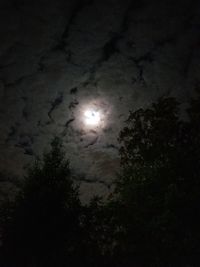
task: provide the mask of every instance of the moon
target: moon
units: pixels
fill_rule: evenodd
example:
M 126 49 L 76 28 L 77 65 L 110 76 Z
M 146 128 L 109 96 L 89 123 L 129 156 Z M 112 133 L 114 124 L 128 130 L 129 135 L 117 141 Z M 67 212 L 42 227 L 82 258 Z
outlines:
M 89 109 L 85 111 L 84 114 L 84 121 L 86 125 L 91 126 L 97 126 L 99 125 L 101 120 L 101 116 L 99 111 L 96 111 L 92 109 Z
M 108 100 L 106 99 L 100 98 L 95 100 L 91 99 L 82 99 L 82 101 L 80 101 L 80 104 L 74 112 L 73 116 L 74 116 L 75 120 L 73 126 L 76 129 L 81 133 L 83 132 L 88 133 L 92 131 L 96 131 L 99 134 L 103 133 L 105 129 L 109 126 L 109 122 L 108 118 L 111 116 L 111 112 L 112 106 Z

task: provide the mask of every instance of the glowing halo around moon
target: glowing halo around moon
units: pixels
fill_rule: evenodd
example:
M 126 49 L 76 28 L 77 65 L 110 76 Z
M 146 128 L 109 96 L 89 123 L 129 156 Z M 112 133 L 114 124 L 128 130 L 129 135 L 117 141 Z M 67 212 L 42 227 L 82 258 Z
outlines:
M 86 125 L 93 126 L 99 126 L 101 120 L 101 116 L 99 111 L 96 111 L 92 109 L 87 109 L 84 113 L 84 121 Z
M 76 118 L 74 126 L 78 128 L 80 131 L 87 133 L 96 132 L 100 133 L 102 131 L 107 127 L 108 123 L 108 118 L 111 112 L 111 107 L 110 103 L 103 99 L 97 99 L 93 100 L 89 99 L 90 100 L 84 100 L 83 98 L 82 102 L 77 108 L 74 114 Z

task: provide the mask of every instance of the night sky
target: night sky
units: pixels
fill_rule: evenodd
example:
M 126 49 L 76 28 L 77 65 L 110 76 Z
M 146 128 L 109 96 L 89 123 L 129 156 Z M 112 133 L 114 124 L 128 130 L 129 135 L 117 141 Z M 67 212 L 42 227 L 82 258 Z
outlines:
M 112 190 L 112 182 L 119 167 L 118 143 L 117 139 L 130 110 L 148 106 L 160 96 L 175 96 L 182 104 L 183 109 L 187 106 L 187 102 L 200 81 L 200 1 L 151 0 L 70 0 L 1 0 L 0 9 L 0 171 L 5 177 L 9 177 L 9 181 L 1 180 L 0 187 L 12 191 L 14 186 L 11 177 L 22 176 L 26 169 L 43 151 L 48 149 L 51 140 L 56 135 L 62 138 L 67 155 L 70 159 L 72 168 L 79 177 L 77 181 L 80 185 L 81 197 L 86 201 L 94 194 L 106 195 Z M 88 112 L 93 112 L 91 116 L 97 115 L 98 123 L 87 123 Z

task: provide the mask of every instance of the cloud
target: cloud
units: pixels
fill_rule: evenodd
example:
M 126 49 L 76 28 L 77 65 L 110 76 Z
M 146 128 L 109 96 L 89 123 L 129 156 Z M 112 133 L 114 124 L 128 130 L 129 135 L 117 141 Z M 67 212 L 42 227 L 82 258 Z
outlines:
M 108 187 L 119 168 L 118 144 L 117 139 L 119 131 L 123 126 L 130 109 L 134 110 L 147 105 L 163 94 L 176 95 L 181 101 L 186 102 L 194 87 L 199 80 L 199 32 L 199 9 L 197 1 L 193 4 L 189 0 L 184 3 L 168 1 L 143 1 L 137 6 L 131 1 L 97 1 L 63 1 L 23 1 L 15 7 L 10 0 L 1 2 L 0 13 L 1 40 L 0 47 L 0 126 L 1 130 L 0 137 L 1 154 L 0 169 L 20 175 L 24 172 L 24 167 L 32 162 L 34 155 L 39 155 L 47 148 L 52 137 L 58 135 L 62 137 L 67 154 L 71 160 L 71 166 L 77 173 L 87 177 L 87 181 L 82 181 L 81 191 L 86 199 L 90 198 L 93 191 L 102 194 L 108 192 Z M 93 129 L 85 126 L 83 119 L 83 110 L 91 105 L 100 109 L 104 117 L 101 126 Z

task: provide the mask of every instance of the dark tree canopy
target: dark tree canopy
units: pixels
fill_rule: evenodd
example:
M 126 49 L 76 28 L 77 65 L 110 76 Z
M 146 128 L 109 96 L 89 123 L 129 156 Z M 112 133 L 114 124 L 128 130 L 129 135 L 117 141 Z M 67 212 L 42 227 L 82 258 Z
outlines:
M 52 142 L 50 151 L 44 154 L 42 160 L 36 161 L 25 178 L 21 190 L 16 199 L 15 203 L 7 202 L 0 207 L 1 215 L 2 247 L 0 264 L 4 267 L 65 267 L 69 266 L 88 267 L 177 267 L 200 266 L 200 158 L 200 97 L 190 101 L 190 106 L 187 112 L 188 116 L 187 121 L 180 118 L 178 102 L 173 98 L 161 98 L 148 108 L 130 112 L 126 126 L 119 134 L 121 165 L 121 172 L 116 179 L 113 195 L 106 203 L 95 197 L 87 206 L 80 203 L 78 188 L 74 186 L 68 160 L 66 160 L 61 141 L 56 137 Z
M 49 153 L 44 154 L 42 161 L 36 161 L 35 165 L 30 170 L 25 180 L 24 185 L 12 209 L 9 209 L 9 213 L 5 221 L 5 226 L 6 230 L 3 237 L 4 249 L 5 266 L 65 266 L 65 261 L 69 262 L 74 260 L 72 256 L 77 248 L 77 237 L 79 230 L 79 220 L 80 204 L 77 190 L 73 185 L 68 161 L 65 157 L 60 140 L 56 137 L 51 144 L 51 149 Z
M 122 170 L 121 174 L 116 182 L 116 192 L 118 196 L 118 203 L 120 208 L 119 217 L 119 222 L 123 230 L 119 244 L 121 251 L 126 263 L 130 265 L 134 261 L 147 266 L 185 266 L 190 263 L 193 266 L 199 266 L 200 260 L 200 246 L 199 242 L 200 234 L 200 212 L 199 208 L 200 202 L 200 130 L 199 122 L 200 116 L 200 99 L 192 100 L 190 109 L 188 111 L 189 117 L 189 121 L 182 121 L 179 117 L 179 106 L 176 100 L 172 98 L 161 98 L 149 108 L 131 112 L 127 121 L 127 125 L 121 132 L 119 138 L 121 145 L 120 151 Z

